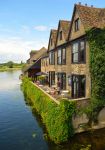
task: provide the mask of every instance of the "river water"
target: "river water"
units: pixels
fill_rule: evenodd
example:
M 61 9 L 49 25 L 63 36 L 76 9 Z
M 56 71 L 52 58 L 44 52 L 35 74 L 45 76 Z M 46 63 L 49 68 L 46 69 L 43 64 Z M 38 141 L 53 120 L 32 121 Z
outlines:
M 66 143 L 61 145 L 57 145 L 52 142 L 49 140 L 44 138 L 46 133 L 45 128 L 41 120 L 41 119 L 36 112 L 32 112 L 31 106 L 27 105 L 23 94 L 20 87 L 19 74 L 20 76 L 21 71 L 12 71 L 8 72 L 0 72 L 0 150 L 80 150 L 80 149 L 85 147 L 90 146 L 92 150 L 105 150 L 105 129 L 100 130 L 93 132 L 80 134 L 73 137 L 70 141 Z

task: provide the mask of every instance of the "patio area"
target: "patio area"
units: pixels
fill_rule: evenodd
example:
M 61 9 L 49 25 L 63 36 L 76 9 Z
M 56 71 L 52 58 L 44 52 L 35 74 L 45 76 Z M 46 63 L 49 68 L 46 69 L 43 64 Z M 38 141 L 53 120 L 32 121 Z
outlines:
M 49 87 L 48 83 L 41 82 L 37 80 L 35 83 L 34 81 L 34 83 L 47 93 L 57 100 L 59 101 L 60 100 L 65 98 L 66 99 L 71 99 L 70 94 L 68 90 L 59 90 L 55 85 L 51 87 Z M 42 85 L 42 83 L 43 83 L 43 84 Z

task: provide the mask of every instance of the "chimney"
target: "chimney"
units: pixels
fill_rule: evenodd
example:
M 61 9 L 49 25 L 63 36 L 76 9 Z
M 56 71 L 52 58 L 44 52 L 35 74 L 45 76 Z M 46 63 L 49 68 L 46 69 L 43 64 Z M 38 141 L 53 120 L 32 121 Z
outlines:
M 87 4 L 84 5 L 87 6 Z
M 90 6 L 93 8 L 93 5 Z
M 81 5 L 81 2 L 79 2 L 79 5 Z

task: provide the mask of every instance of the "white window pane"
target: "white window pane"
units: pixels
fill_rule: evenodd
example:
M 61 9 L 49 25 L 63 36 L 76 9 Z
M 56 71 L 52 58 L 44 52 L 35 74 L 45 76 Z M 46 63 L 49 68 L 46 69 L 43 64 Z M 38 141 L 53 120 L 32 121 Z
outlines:
M 80 43 L 80 50 L 84 50 L 85 48 L 85 43 L 86 42 L 82 41 Z
M 73 62 L 78 62 L 78 53 L 75 53 L 73 56 Z
M 73 53 L 78 52 L 78 43 L 74 43 L 76 44 L 73 44 Z

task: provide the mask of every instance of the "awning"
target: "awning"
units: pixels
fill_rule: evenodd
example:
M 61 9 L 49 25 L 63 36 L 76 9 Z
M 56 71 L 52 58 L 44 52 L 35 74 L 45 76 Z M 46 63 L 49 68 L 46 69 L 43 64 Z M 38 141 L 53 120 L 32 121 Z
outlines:
M 43 72 L 39 72 L 35 74 L 38 76 L 45 75 L 46 76 L 49 74 L 44 72 Z

